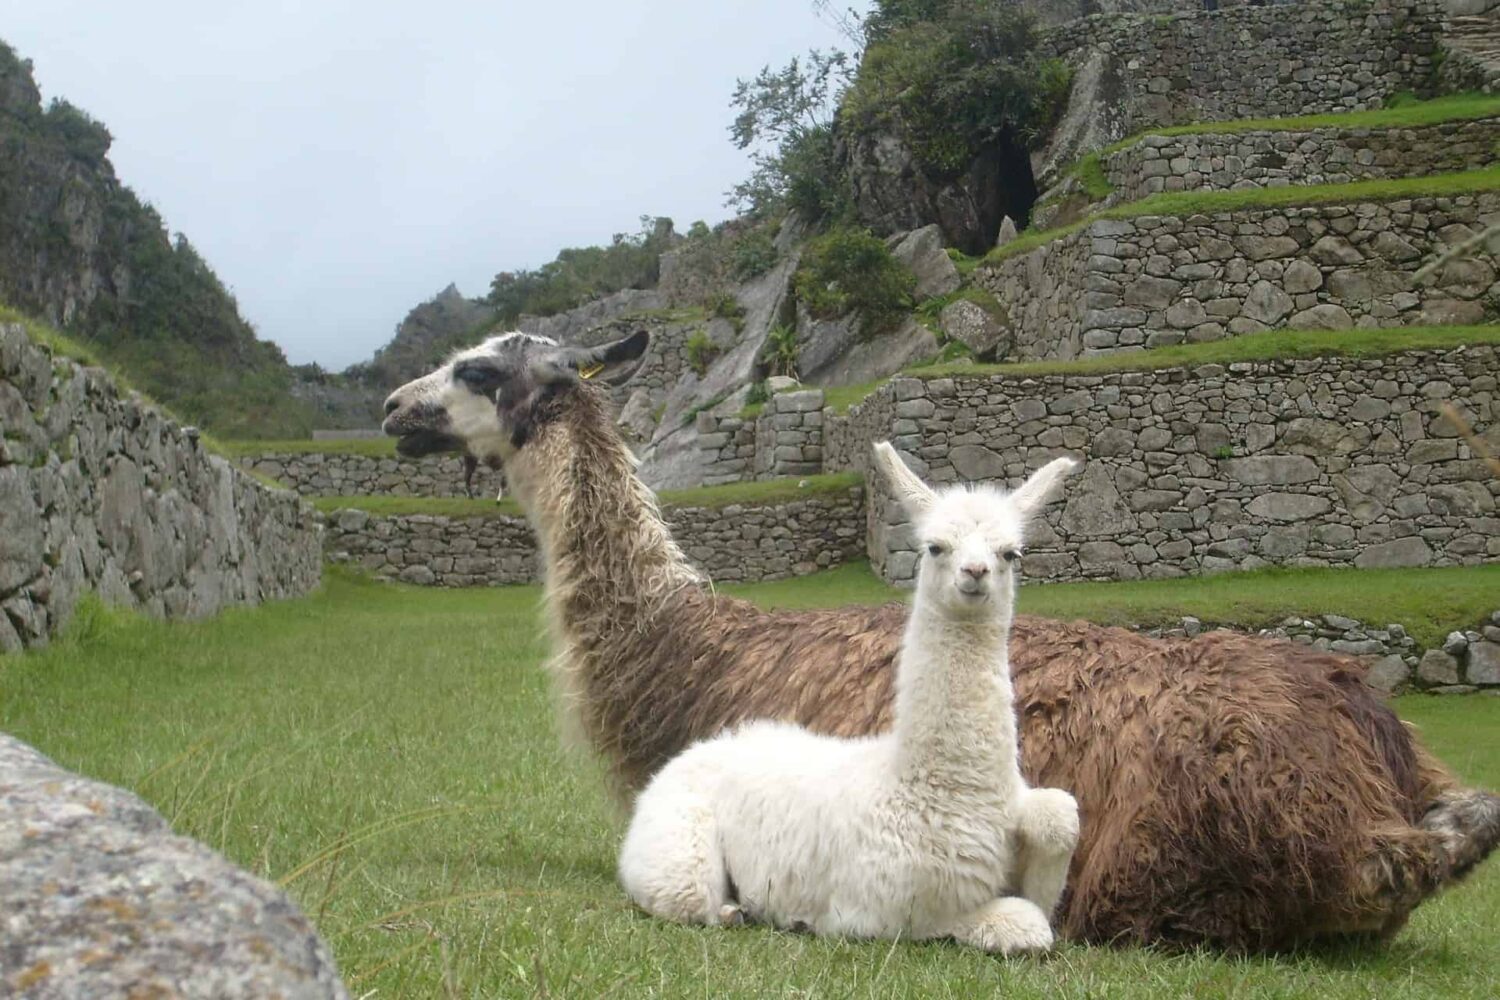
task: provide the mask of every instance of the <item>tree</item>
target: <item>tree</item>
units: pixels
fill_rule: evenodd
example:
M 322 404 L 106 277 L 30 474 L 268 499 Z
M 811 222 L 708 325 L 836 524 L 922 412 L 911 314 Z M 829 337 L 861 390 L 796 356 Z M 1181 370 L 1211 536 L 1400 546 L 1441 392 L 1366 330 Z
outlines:
M 757 147 L 752 154 L 753 174 L 730 192 L 730 202 L 752 217 L 763 217 L 783 208 L 792 208 L 813 223 L 837 214 L 843 203 L 843 183 L 833 140 L 838 101 L 851 81 L 852 64 L 846 52 L 811 50 L 804 59 L 795 57 L 779 71 L 766 66 L 753 80 L 739 79 L 730 103 L 737 113 L 729 131 L 737 149 Z

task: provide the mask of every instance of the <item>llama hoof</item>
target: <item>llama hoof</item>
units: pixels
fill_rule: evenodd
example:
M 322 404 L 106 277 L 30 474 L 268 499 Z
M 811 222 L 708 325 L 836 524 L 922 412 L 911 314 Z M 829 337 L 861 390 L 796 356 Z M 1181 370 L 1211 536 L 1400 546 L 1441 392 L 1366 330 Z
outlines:
M 734 927 L 743 926 L 746 922 L 743 910 L 739 906 L 732 904 L 726 904 L 720 907 L 718 915 L 718 923 L 725 927 Z
M 976 929 L 974 943 L 986 951 L 1007 957 L 1045 953 L 1053 947 L 1054 939 L 1048 918 L 1034 903 L 1021 897 L 1007 897 L 995 901 L 988 908 L 980 925 Z

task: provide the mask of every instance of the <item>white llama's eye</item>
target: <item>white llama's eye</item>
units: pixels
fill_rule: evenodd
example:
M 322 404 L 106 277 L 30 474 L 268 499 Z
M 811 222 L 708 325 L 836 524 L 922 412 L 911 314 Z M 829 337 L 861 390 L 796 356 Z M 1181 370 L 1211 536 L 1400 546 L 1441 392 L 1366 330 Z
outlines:
M 1008 563 L 1014 562 L 1021 554 L 1020 550 L 1012 549 L 1005 549 L 1000 554 L 1001 558 Z
M 927 550 L 930 555 L 936 557 L 942 555 L 946 550 L 943 546 L 937 543 L 928 543 Z

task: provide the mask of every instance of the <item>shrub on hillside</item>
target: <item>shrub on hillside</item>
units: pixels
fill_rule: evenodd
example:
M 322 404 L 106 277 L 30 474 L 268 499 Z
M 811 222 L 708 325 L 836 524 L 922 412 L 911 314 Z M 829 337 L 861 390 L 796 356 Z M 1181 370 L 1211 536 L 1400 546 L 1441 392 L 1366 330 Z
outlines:
M 832 318 L 853 312 L 858 314 L 861 334 L 871 336 L 886 331 L 910 311 L 916 282 L 913 274 L 893 257 L 885 242 L 865 229 L 839 228 L 812 241 L 805 251 L 794 282 L 798 299 L 817 318 Z
M 962 172 L 980 151 L 998 144 L 1031 144 L 1050 130 L 1065 105 L 1072 77 L 1065 63 L 1039 55 L 1034 18 L 1027 12 L 1001 0 L 885 2 L 877 4 L 866 24 L 868 43 L 853 84 L 846 94 L 839 114 L 842 126 L 857 134 L 898 134 L 927 169 L 941 175 Z

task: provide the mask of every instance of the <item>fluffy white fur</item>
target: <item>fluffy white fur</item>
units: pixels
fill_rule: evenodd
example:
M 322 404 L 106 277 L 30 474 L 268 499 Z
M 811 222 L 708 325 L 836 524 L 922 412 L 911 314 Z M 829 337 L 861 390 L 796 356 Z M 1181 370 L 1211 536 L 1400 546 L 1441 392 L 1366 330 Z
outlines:
M 946 937 L 1004 954 L 1047 949 L 1053 940 L 1049 917 L 1061 894 L 1078 832 L 1077 804 L 1060 789 L 1029 789 L 1020 773 L 1007 644 L 1014 603 L 1014 561 L 1022 548 L 1024 524 L 1076 462 L 1060 458 L 1038 471 L 1015 493 L 955 486 L 936 494 L 910 471 L 889 444 L 876 445 L 876 457 L 914 521 L 925 550 L 898 665 L 895 725 L 889 734 L 851 741 L 816 735 L 786 723 L 760 722 L 694 745 L 664 766 L 639 797 L 620 857 L 620 878 L 631 899 L 653 915 L 705 925 L 753 920 L 825 935 L 920 939 Z

